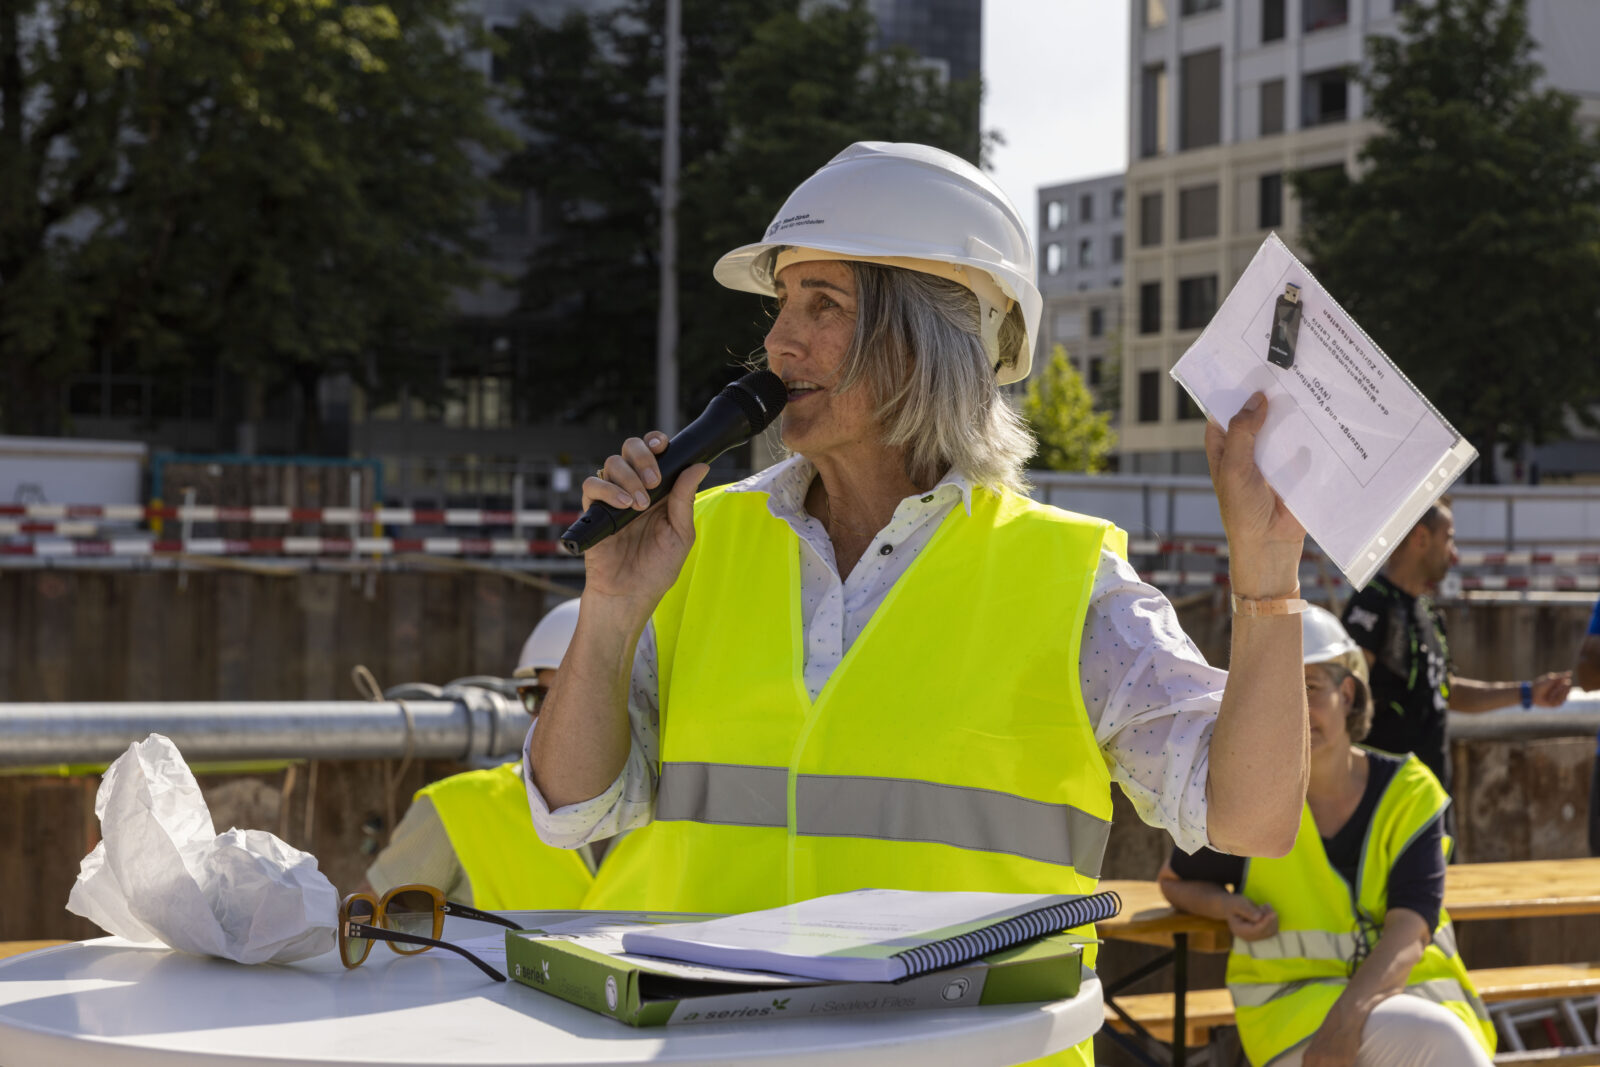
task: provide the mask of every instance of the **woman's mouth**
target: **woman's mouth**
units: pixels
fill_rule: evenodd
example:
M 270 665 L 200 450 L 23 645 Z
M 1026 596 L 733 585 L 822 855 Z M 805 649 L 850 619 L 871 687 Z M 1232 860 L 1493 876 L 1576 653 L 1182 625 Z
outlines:
M 816 392 L 821 391 L 822 386 L 808 380 L 798 379 L 785 382 L 788 402 L 792 403 Z

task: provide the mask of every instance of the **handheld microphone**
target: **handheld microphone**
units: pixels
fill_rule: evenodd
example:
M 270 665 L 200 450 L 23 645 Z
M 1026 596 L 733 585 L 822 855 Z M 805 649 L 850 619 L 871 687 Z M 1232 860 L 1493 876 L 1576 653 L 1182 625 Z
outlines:
M 682 472 L 697 463 L 707 463 L 769 427 L 787 402 L 787 389 L 782 380 L 770 370 L 757 370 L 726 386 L 708 405 L 702 414 L 671 439 L 666 449 L 656 457 L 661 476 L 659 483 L 647 492 L 652 506 L 668 494 Z M 560 537 L 561 548 L 570 555 L 579 555 L 613 534 L 644 513 L 640 509 L 616 507 L 597 500 Z

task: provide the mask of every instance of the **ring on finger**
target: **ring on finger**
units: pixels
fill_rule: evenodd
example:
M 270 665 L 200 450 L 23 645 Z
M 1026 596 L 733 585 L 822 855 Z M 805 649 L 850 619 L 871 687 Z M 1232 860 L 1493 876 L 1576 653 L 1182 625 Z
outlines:
M 607 480 L 605 467 L 603 465 L 601 468 L 598 468 L 594 475 L 597 479 L 603 480 Z

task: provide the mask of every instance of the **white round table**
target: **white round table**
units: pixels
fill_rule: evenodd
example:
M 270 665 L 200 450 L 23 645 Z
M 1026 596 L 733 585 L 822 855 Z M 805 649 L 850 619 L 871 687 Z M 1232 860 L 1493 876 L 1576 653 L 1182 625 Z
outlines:
M 181 1067 L 198 1064 L 248 1067 L 469 1064 L 484 1065 L 790 1064 L 823 1063 L 840 1067 L 898 1062 L 938 1065 L 1014 1064 L 1069 1047 L 1093 1034 L 1102 1023 L 1101 983 L 1087 971 L 1080 995 L 1068 1001 L 791 1021 L 769 1021 L 634 1029 L 513 981 L 498 984 L 453 954 L 439 950 L 404 958 L 376 945 L 365 965 L 347 972 L 333 952 L 287 966 L 245 966 L 107 937 L 29 953 L 0 962 L 0 1062 L 7 1067 Z M 448 928 L 445 938 L 483 936 L 481 923 Z

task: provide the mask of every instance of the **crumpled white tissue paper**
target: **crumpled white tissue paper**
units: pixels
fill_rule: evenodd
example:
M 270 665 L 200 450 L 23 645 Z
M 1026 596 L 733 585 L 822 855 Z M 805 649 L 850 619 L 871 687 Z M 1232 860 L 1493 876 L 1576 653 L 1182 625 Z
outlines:
M 194 776 L 171 739 L 155 733 L 133 745 L 108 768 L 96 795 L 95 812 L 101 823 L 102 841 L 83 859 L 66 907 L 117 936 L 140 942 L 158 941 L 184 952 L 226 958 L 243 963 L 288 962 L 320 954 L 335 947 L 338 891 L 318 868 L 316 859 L 265 831 L 232 829 L 216 835 L 210 814 Z

